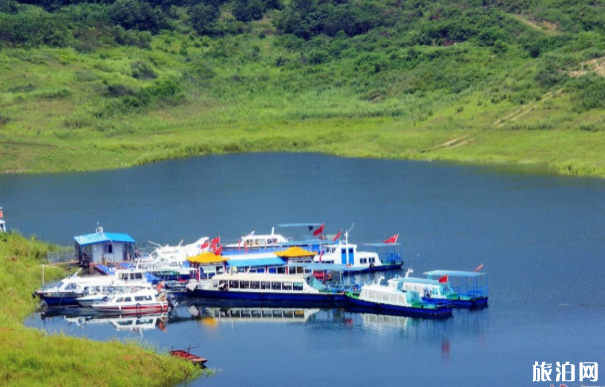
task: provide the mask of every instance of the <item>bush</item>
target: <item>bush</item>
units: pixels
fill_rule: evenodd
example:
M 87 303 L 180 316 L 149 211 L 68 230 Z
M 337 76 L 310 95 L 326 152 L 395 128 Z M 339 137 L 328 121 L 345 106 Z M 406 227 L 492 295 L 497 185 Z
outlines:
M 112 22 L 121 26 L 127 29 L 133 29 L 155 33 L 159 32 L 160 29 L 166 26 L 166 23 L 164 15 L 160 8 L 154 8 L 147 2 L 135 0 L 118 0 L 108 9 L 108 14 Z

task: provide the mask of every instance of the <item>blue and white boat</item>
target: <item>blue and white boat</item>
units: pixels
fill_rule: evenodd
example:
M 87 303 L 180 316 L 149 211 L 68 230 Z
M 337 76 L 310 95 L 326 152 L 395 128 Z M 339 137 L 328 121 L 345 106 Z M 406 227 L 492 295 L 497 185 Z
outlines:
M 425 272 L 429 280 L 433 280 L 442 283 L 447 282 L 449 289 L 445 289 L 447 293 L 446 299 L 451 301 L 455 307 L 474 308 L 479 308 L 488 306 L 488 278 L 486 273 L 482 272 L 459 271 L 445 270 L 436 270 Z
M 388 282 L 388 285 L 381 285 L 380 282 L 385 277 L 381 275 L 376 282 L 371 284 L 362 286 L 359 294 L 348 292 L 346 294 L 348 302 L 357 307 L 366 308 L 375 312 L 382 313 L 400 314 L 413 317 L 443 318 L 452 317 L 452 312 L 451 303 L 428 303 L 422 300 L 418 292 L 411 290 L 406 290 L 402 289 L 399 282 Z
M 225 299 L 271 301 L 280 301 L 307 302 L 325 304 L 334 304 L 345 300 L 344 294 L 331 292 L 308 284 L 317 281 L 310 275 L 287 274 L 251 273 L 232 273 L 228 274 L 217 274 L 211 280 L 202 282 L 197 284 L 189 283 L 190 296 L 214 299 Z

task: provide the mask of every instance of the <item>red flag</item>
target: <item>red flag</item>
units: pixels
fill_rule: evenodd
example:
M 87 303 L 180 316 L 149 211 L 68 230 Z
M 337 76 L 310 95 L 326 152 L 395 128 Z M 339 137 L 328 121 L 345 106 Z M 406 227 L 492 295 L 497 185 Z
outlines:
M 0 208 L 0 219 L 3 218 L 3 211 L 1 207 Z
M 220 242 L 220 236 L 217 237 L 213 239 L 212 240 L 210 244 L 211 248 L 212 246 L 216 247 Z
M 383 243 L 388 244 L 392 243 L 396 243 L 398 238 L 399 234 L 396 234 L 389 238 L 384 241 Z
M 208 248 L 210 243 L 208 242 L 210 241 L 207 241 L 203 243 L 200 247 L 201 250 Z
M 340 237 L 342 232 L 342 230 L 333 238 L 333 242 L 337 241 Z
M 321 225 L 318 229 L 313 232 L 313 236 L 317 236 L 321 234 L 322 233 L 323 233 L 325 225 L 325 223 Z
M 439 283 L 447 283 L 448 281 L 448 276 L 447 275 L 440 277 L 438 280 Z
M 214 252 L 217 256 L 221 255 L 223 248 L 223 247 L 221 244 Z
M 483 268 L 483 264 L 480 264 L 474 271 L 474 272 L 478 272 L 479 271 Z

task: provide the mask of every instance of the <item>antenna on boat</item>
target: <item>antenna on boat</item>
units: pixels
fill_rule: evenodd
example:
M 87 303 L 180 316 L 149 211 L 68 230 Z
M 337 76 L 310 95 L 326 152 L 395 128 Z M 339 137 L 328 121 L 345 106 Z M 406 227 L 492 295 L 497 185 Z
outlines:
M 276 228 L 272 227 L 271 234 L 273 237 L 274 233 L 274 229 Z
M 348 244 L 348 237 L 350 232 L 353 228 L 355 224 L 353 223 L 351 227 L 350 229 L 349 227 L 349 229 L 345 231 L 345 243 Z
M 414 272 L 412 268 L 408 268 L 407 270 L 404 278 L 408 278 L 409 274 Z

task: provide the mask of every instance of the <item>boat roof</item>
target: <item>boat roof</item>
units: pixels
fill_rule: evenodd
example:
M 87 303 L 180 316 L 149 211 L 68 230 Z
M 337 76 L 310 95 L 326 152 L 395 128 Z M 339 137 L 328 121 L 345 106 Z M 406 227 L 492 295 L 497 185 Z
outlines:
M 285 258 L 310 257 L 314 257 L 316 254 L 315 252 L 311 252 L 299 247 L 295 246 L 287 249 L 287 250 L 276 252 L 275 253 L 278 257 Z
M 395 246 L 399 246 L 402 244 L 400 243 L 386 243 L 380 242 L 382 243 L 364 243 L 363 245 L 367 246 L 378 247 L 384 247 Z
M 230 258 L 226 257 L 219 256 L 210 251 L 206 251 L 198 255 L 190 257 L 186 257 L 188 261 L 194 263 L 207 263 L 224 262 L 230 260 L 228 259 Z
M 212 280 L 249 280 L 278 281 L 304 281 L 305 277 L 300 274 L 284 274 L 262 273 L 224 273 L 222 274 L 218 274 L 213 277 L 212 276 Z
M 433 276 L 446 276 L 444 275 L 455 277 L 477 277 L 482 276 L 487 274 L 483 272 L 456 271 L 450 270 L 434 270 L 432 271 L 424 272 L 425 275 Z
M 230 267 L 250 267 L 269 266 L 280 265 L 284 265 L 287 263 L 283 259 L 276 257 L 272 258 L 247 259 L 236 259 L 228 261 L 227 264 Z
M 81 246 L 101 243 L 108 242 L 133 243 L 137 243 L 130 235 L 122 233 L 113 233 L 103 232 L 101 233 L 94 233 L 77 236 L 74 236 L 75 241 Z
M 310 239 L 306 239 L 295 241 L 280 242 L 276 245 L 285 247 L 292 246 L 308 245 L 319 244 L 326 244 L 331 242 L 329 242 L 324 240 L 320 240 L 316 238 L 308 238 Z
M 281 223 L 283 224 L 278 224 L 279 227 L 310 227 L 308 226 L 315 227 L 320 226 L 323 224 L 321 223 Z
M 325 264 L 315 263 L 311 264 L 297 263 L 291 263 L 287 266 L 292 267 L 302 267 L 313 270 L 320 271 L 325 271 L 323 270 L 332 271 L 360 271 L 367 270 L 367 267 L 362 267 L 350 266 L 339 264 Z
M 413 283 L 426 284 L 435 285 L 439 285 L 443 284 L 436 280 L 421 278 L 412 277 L 408 277 L 406 278 L 393 278 L 388 281 L 392 281 L 404 282 Z

